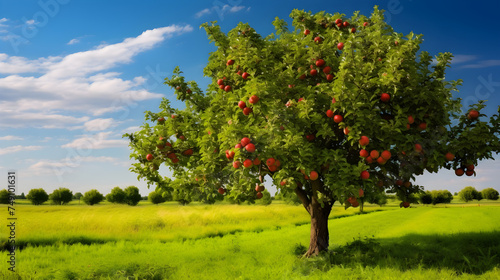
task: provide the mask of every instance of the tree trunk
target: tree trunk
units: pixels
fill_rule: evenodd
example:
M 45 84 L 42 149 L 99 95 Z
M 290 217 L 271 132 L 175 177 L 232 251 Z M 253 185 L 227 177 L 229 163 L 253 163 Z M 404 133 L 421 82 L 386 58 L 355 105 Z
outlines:
M 308 257 L 315 256 L 323 251 L 327 251 L 329 246 L 329 240 L 328 219 L 333 205 L 333 201 L 320 203 L 317 198 L 317 193 L 323 189 L 322 183 L 318 181 L 313 181 L 312 186 L 312 192 L 309 194 L 299 186 L 295 190 L 295 191 L 303 205 L 310 215 L 311 219 L 310 246 L 304 256 Z
M 310 240 L 310 244 L 308 250 L 305 255 L 306 257 L 318 255 L 320 252 L 328 250 L 329 244 L 328 218 L 331 211 L 331 206 L 327 205 L 322 206 L 318 203 L 311 203 L 310 206 L 311 225 Z

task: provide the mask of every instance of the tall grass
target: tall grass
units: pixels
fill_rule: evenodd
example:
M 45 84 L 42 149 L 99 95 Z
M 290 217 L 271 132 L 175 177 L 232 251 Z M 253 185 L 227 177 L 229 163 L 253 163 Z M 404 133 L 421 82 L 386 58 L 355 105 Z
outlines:
M 500 229 L 498 221 L 500 207 L 454 208 L 432 208 L 400 209 L 329 220 L 331 239 L 331 251 L 318 258 L 302 259 L 300 255 L 308 244 L 310 225 L 301 223 L 292 224 L 294 210 L 283 204 L 275 207 L 289 210 L 273 217 L 262 213 L 265 218 L 254 220 L 255 225 L 247 230 L 208 238 L 178 239 L 163 242 L 158 239 L 134 238 L 101 244 L 84 245 L 80 244 L 69 245 L 60 243 L 43 247 L 28 247 L 18 253 L 18 274 L 7 274 L 4 266 L 0 271 L 0 278 L 17 277 L 24 279 L 427 279 L 500 279 Z M 209 226 L 207 222 L 196 222 L 201 216 L 194 215 L 197 210 L 186 210 L 194 216 L 183 216 L 193 224 Z M 272 208 L 249 206 L 248 211 L 267 212 Z M 226 215 L 238 215 L 238 211 L 230 213 L 231 207 L 219 206 Z M 281 220 L 288 220 L 287 224 L 277 228 L 271 224 Z M 346 213 L 338 209 L 338 214 Z M 248 225 L 241 221 L 238 225 Z

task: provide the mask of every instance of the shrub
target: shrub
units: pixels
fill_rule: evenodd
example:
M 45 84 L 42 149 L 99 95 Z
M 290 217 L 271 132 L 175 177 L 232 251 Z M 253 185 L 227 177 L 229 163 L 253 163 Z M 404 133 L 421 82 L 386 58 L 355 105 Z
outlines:
M 433 200 L 432 195 L 430 191 L 427 191 L 420 193 L 419 197 L 419 201 L 423 204 L 432 204 L 433 202 Z
M 49 198 L 48 194 L 46 192 L 43 188 L 39 188 L 37 189 L 31 189 L 26 197 L 27 199 L 31 201 L 32 204 L 36 205 L 40 205 L 47 201 Z
M 73 197 L 73 192 L 66 188 L 60 188 L 55 190 L 50 194 L 49 198 L 54 204 L 61 205 L 71 202 Z
M 262 192 L 263 196 L 260 200 L 260 203 L 264 205 L 270 205 L 272 202 L 272 200 L 270 192 L 266 189 L 263 191 Z
M 112 203 L 116 203 L 125 204 L 126 202 L 126 196 L 124 191 L 119 187 L 114 187 L 108 195 L 106 195 L 106 200 Z
M 83 197 L 83 201 L 88 205 L 92 205 L 97 204 L 104 200 L 104 196 L 101 193 L 94 189 L 92 189 L 84 194 Z
M 77 199 L 80 200 L 83 196 L 84 195 L 80 192 L 78 192 L 74 194 L 73 199 Z
M 431 194 L 432 200 L 432 204 L 446 203 L 450 203 L 453 199 L 453 195 L 447 190 L 434 190 L 430 192 Z
M 124 190 L 125 196 L 125 202 L 129 205 L 133 206 L 137 205 L 142 198 L 137 187 L 133 186 L 129 186 Z
M 8 190 L 4 189 L 2 190 L 0 190 L 0 204 L 8 204 L 10 202 L 9 198 L 10 194 Z
M 496 190 L 492 188 L 487 188 L 481 191 L 483 199 L 494 200 L 498 200 L 499 198 L 499 192 Z
M 166 201 L 164 197 L 163 197 L 161 192 L 153 191 L 148 195 L 148 199 L 151 203 L 155 204 L 159 204 L 162 203 Z
M 471 201 L 474 199 L 482 199 L 482 197 L 479 197 L 480 193 L 473 187 L 469 186 L 461 190 L 458 194 L 459 197 L 462 201 L 467 202 Z

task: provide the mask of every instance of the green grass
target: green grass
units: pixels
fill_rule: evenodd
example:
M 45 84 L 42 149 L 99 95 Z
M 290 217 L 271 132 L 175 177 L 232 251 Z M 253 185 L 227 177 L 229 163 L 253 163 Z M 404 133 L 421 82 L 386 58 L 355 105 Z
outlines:
M 422 207 L 406 209 L 383 207 L 386 211 L 373 212 L 366 215 L 352 215 L 356 210 L 345 211 L 339 207 L 335 207 L 329 222 L 331 250 L 320 257 L 309 259 L 301 258 L 309 239 L 308 215 L 302 207 L 279 204 L 267 206 L 197 205 L 184 207 L 171 205 L 146 205 L 135 207 L 104 205 L 96 207 L 76 206 L 18 206 L 19 228 L 19 240 L 27 239 L 36 242 L 48 233 L 53 240 L 45 246 L 29 246 L 17 253 L 17 274 L 8 273 L 6 263 L 1 266 L 0 279 L 427 279 L 500 279 L 500 207 L 465 207 L 457 206 L 446 208 Z M 66 244 L 62 241 L 72 236 L 94 237 L 106 243 Z M 152 227 L 160 219 L 171 227 Z M 370 211 L 379 207 L 368 207 Z M 50 226 L 58 226 L 56 231 Z M 2 228 L 2 238 L 6 234 Z

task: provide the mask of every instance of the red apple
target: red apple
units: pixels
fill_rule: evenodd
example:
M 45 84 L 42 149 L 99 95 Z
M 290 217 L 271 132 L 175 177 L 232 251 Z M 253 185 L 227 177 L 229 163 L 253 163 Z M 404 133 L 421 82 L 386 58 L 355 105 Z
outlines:
M 178 138 L 181 140 L 185 141 L 186 138 L 184 137 L 186 136 L 180 135 Z
M 356 28 L 351 28 L 351 31 L 349 32 L 354 33 L 356 32 Z
M 347 135 L 348 135 L 350 131 L 349 127 L 345 127 L 343 130 L 344 134 Z
M 403 185 L 403 181 L 399 179 L 397 180 L 396 181 L 396 185 L 401 186 Z
M 406 201 L 404 202 L 402 202 L 402 206 L 405 208 L 408 208 L 410 205 L 410 203 Z
M 409 124 L 413 124 L 414 123 L 414 119 L 412 115 L 408 116 L 408 122 Z
M 312 181 L 313 179 L 313 181 L 318 179 L 318 173 L 315 171 L 311 171 L 309 176 Z
M 302 97 L 300 98 L 299 98 L 297 102 L 300 102 L 304 100 L 304 98 Z
M 331 70 L 331 67 L 329 66 L 327 66 L 323 68 L 323 72 L 326 74 L 329 74 Z
M 476 167 L 472 164 L 466 166 L 467 170 L 469 170 L 473 171 L 475 168 Z
M 246 72 L 245 71 L 242 75 L 243 80 L 244 79 L 247 79 L 249 76 L 250 75 Z
M 174 158 L 170 160 L 172 160 L 172 164 L 173 162 L 174 164 L 179 162 L 179 159 L 178 158 Z
M 390 101 L 390 95 L 387 93 L 382 93 L 380 98 L 382 102 L 386 103 Z
M 464 173 L 468 176 L 470 176 L 474 175 L 474 170 L 468 170 Z
M 171 116 L 172 120 L 173 119 L 177 116 L 173 114 Z
M 476 110 L 472 110 L 468 112 L 467 118 L 471 120 L 476 120 L 479 116 L 479 112 Z
M 243 109 L 243 113 L 244 115 L 248 115 L 253 112 L 252 108 L 248 107 L 247 107 Z
M 242 147 L 241 143 L 237 143 L 235 146 L 235 149 L 241 149 Z
M 315 135 L 313 134 L 308 134 L 310 135 L 306 135 L 306 139 L 310 142 L 314 140 L 315 139 Z
M 405 186 L 403 187 L 410 188 L 411 186 L 411 182 L 407 181 L 406 182 L 405 181 L 403 185 Z
M 220 85 L 219 84 L 219 88 L 223 90 L 224 90 L 225 86 L 224 84 Z
M 165 118 L 164 117 L 160 117 L 159 119 L 158 117 L 158 122 L 161 123 L 165 122 Z
M 446 155 L 445 153 L 445 159 L 448 161 L 453 161 L 455 157 L 455 155 L 450 152 L 449 151 Z
M 259 101 L 259 97 L 255 95 L 252 95 L 249 99 L 249 103 L 254 104 L 255 104 Z
M 310 69 L 310 75 L 315 76 L 317 75 L 317 70 L 316 69 L 312 69 L 311 71 Z
M 328 74 L 326 77 L 327 81 L 332 81 L 334 77 L 334 75 L 332 74 Z
M 366 136 L 362 136 L 359 141 L 360 146 L 367 146 L 369 143 L 369 138 Z
M 264 195 L 260 192 L 257 192 L 257 199 L 261 199 L 263 196 Z
M 344 46 L 344 43 L 343 42 L 339 42 L 337 45 L 337 48 L 340 50 L 342 50 Z
M 321 67 L 325 65 L 325 61 L 323 59 L 320 59 L 316 60 L 315 64 L 316 66 Z
M 242 71 L 240 70 L 239 69 L 236 73 L 241 76 L 242 75 Z
M 347 22 L 343 22 L 343 26 L 346 27 L 350 26 L 349 25 L 349 23 Z
M 372 150 L 370 153 L 370 155 L 372 158 L 373 159 L 377 159 L 379 156 L 379 152 L 376 150 Z
M 303 73 L 299 78 L 299 79 L 304 80 L 306 77 L 305 73 L 304 75 Z
M 421 145 L 417 143 L 416 145 L 415 143 L 415 151 L 420 152 L 422 151 L 422 146 Z
M 365 27 L 369 25 L 369 23 L 368 22 L 364 22 L 363 25 Z
M 421 130 L 421 131 L 426 129 L 427 128 L 427 124 L 424 122 L 420 123 L 418 126 L 419 130 Z
M 246 102 L 244 101 L 240 101 L 238 102 L 238 106 L 240 109 L 244 109 L 246 106 Z
M 366 158 L 369 156 L 369 152 L 367 150 L 363 149 L 361 149 L 359 153 L 361 157 Z
M 339 115 L 335 115 L 333 118 L 334 122 L 339 123 L 343 121 L 343 116 Z
M 240 142 L 242 146 L 243 147 L 244 147 L 250 143 L 251 143 L 251 139 L 247 137 L 243 137 L 245 138 L 242 138 Z
M 364 195 L 364 190 L 363 189 L 359 189 L 359 197 L 363 197 Z
M 235 61 L 231 59 L 227 61 L 227 65 L 233 65 Z
M 220 188 L 219 186 L 218 191 L 222 196 L 225 192 L 225 189 L 221 187 Z
M 338 18 L 340 19 L 336 19 L 335 21 L 335 25 L 336 24 L 342 23 L 342 19 Z
M 465 172 L 464 171 L 462 168 L 459 168 L 455 170 L 455 174 L 458 176 L 460 176 L 464 175 Z
M 228 85 L 224 87 L 224 90 L 227 92 L 231 91 L 231 89 L 232 89 L 230 85 Z
M 192 149 L 188 149 L 184 151 L 183 154 L 183 155 L 190 156 L 193 154 L 193 150 Z
M 286 180 L 282 180 L 280 183 L 281 187 L 282 186 L 286 185 Z
M 361 179 L 365 180 L 368 179 L 369 179 L 370 175 L 368 171 L 364 170 L 365 171 L 362 171 L 360 175 Z
M 381 153 L 381 157 L 385 160 L 389 160 L 392 156 L 390 151 L 386 150 L 385 150 Z
M 243 166 L 246 168 L 251 168 L 253 165 L 253 161 L 251 159 L 247 159 L 243 162 Z
M 377 161 L 378 164 L 383 165 L 388 161 L 382 158 L 383 157 L 378 157 L 376 161 Z
M 269 166 L 268 167 L 269 171 L 274 172 L 277 170 L 277 166 L 273 165 Z
M 233 158 L 235 154 L 235 152 L 230 150 L 226 150 L 226 157 L 229 159 L 233 159 Z
M 332 104 L 336 103 L 336 99 L 334 98 L 332 98 Z
M 233 165 L 234 168 L 238 169 L 241 165 L 240 161 L 234 161 L 232 165 Z
M 154 158 L 155 157 L 151 154 L 147 154 L 146 158 L 148 161 L 152 161 Z
M 369 164 L 373 163 L 373 159 L 369 156 L 365 158 L 367 159 L 366 160 L 368 164 Z
M 251 153 L 255 152 L 255 145 L 251 143 L 247 144 L 249 145 L 245 145 L 247 146 L 245 147 L 247 151 Z
M 270 166 L 274 166 L 276 161 L 274 158 L 268 158 L 266 161 L 266 163 L 268 167 Z
M 322 39 L 322 38 L 318 36 L 314 38 L 314 42 L 319 43 L 321 43 Z
M 327 110 L 326 113 L 327 117 L 332 118 L 333 118 L 334 114 L 335 113 L 331 110 Z
M 258 192 L 261 192 L 265 190 L 265 189 L 264 185 L 262 185 L 256 184 L 255 190 Z
M 309 35 L 310 34 L 310 30 L 306 29 L 305 31 L 304 29 L 304 35 Z
M 261 164 L 261 160 L 259 158 L 255 158 L 253 161 L 253 164 L 257 166 Z

